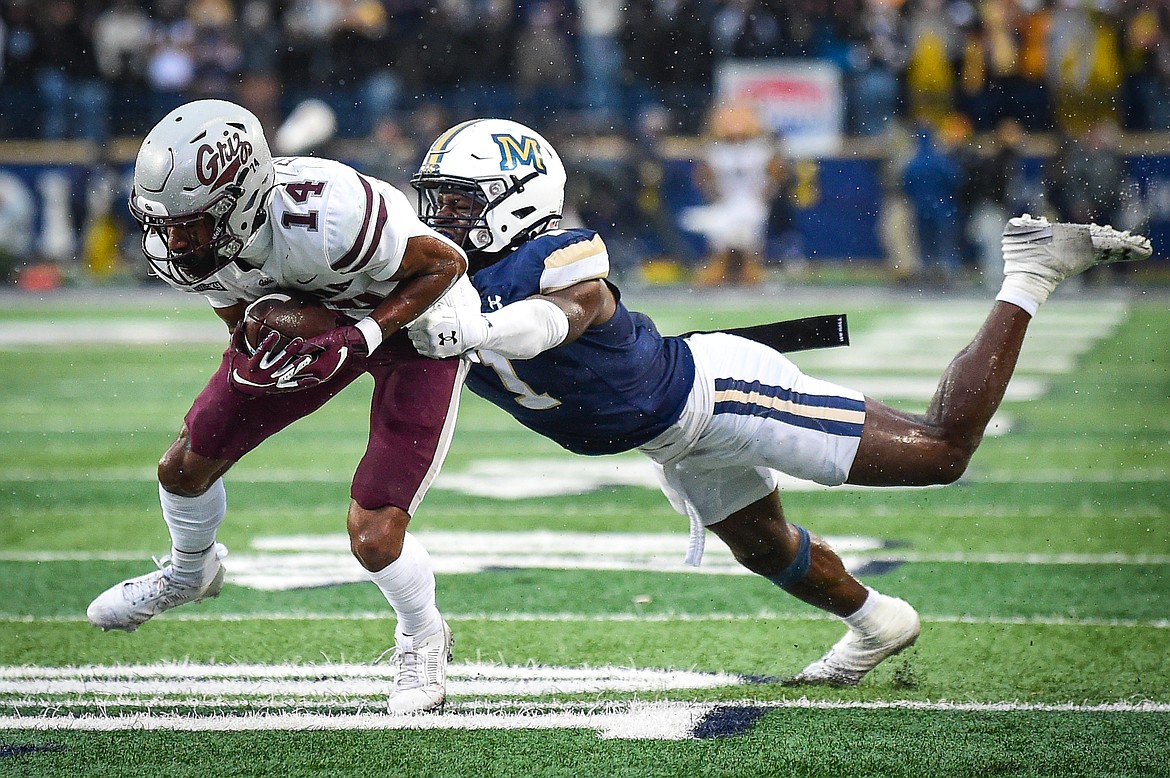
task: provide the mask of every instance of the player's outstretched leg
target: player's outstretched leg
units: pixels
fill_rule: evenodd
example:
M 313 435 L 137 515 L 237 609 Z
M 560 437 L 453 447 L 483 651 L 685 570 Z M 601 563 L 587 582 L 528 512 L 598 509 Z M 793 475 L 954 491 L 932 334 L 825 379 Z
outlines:
M 87 616 L 90 622 L 104 631 L 115 629 L 131 632 L 153 617 L 177 606 L 218 596 L 224 583 L 225 569 L 221 560 L 228 554 L 224 544 L 217 543 L 206 555 L 200 583 L 186 584 L 175 580 L 169 558 L 156 559 L 157 571 L 126 580 L 108 589 L 96 598 L 87 609 Z
M 390 662 L 398 671 L 388 701 L 388 710 L 392 713 L 410 713 L 430 711 L 441 706 L 445 700 L 447 665 L 452 659 L 454 640 L 449 626 L 444 620 L 440 631 L 420 639 L 412 636 L 396 636 L 396 642 Z
M 1152 254 L 1149 238 L 1118 230 L 1108 225 L 1052 223 L 1045 218 L 1025 214 L 1008 220 L 1002 235 L 1005 280 L 998 299 L 1017 304 L 1033 315 L 1059 283 L 1094 266 L 1116 262 L 1144 260 Z
M 856 685 L 871 670 L 884 660 L 906 649 L 916 641 L 920 633 L 919 617 L 914 608 L 901 599 L 881 594 L 871 589 L 868 598 L 860 610 L 844 619 L 849 628 L 848 632 L 823 656 L 786 683 L 792 685 Z
M 882 594 L 862 584 L 847 569 L 838 554 L 821 538 L 785 518 L 778 491 L 774 492 L 731 514 L 726 520 L 710 525 L 710 529 L 726 543 L 741 564 L 802 601 L 840 617 L 848 628 L 848 633 L 820 659 L 786 683 L 855 685 L 882 661 L 912 645 L 919 635 L 920 627 L 915 609 L 902 600 Z

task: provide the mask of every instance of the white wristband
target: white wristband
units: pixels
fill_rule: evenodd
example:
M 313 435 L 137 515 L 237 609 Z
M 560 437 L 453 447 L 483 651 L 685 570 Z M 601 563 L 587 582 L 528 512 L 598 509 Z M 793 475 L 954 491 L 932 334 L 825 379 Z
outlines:
M 367 345 L 367 353 L 372 354 L 377 347 L 382 343 L 383 335 L 381 327 L 376 320 L 368 316 L 356 322 L 355 326 L 362 333 Z
M 565 312 L 558 306 L 546 299 L 526 299 L 508 305 L 499 310 L 482 315 L 488 324 L 488 331 L 478 348 L 494 352 L 508 359 L 529 359 L 562 343 L 568 335 L 569 322 Z

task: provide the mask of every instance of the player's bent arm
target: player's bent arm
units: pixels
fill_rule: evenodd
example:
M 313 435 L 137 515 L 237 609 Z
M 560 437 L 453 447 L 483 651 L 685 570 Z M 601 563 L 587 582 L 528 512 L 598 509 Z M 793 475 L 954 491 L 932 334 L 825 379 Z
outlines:
M 359 326 L 373 350 L 384 337 L 391 335 L 406 324 L 414 320 L 448 290 L 467 270 L 466 256 L 452 244 L 434 237 L 422 235 L 409 238 L 399 269 L 390 278 L 398 282 L 394 289 Z M 373 333 L 370 321 L 376 324 L 381 332 Z
M 248 303 L 246 302 L 240 302 L 227 307 L 214 308 L 215 313 L 221 318 L 227 326 L 230 332 L 233 332 L 239 323 L 243 320 Z
M 561 309 L 569 323 L 566 335 L 557 345 L 570 343 L 578 339 L 589 327 L 606 323 L 613 316 L 616 309 L 616 298 L 606 283 L 600 280 L 594 280 L 575 284 L 565 289 L 545 295 L 539 295 L 528 298 L 530 300 L 548 300 Z M 495 314 L 487 314 L 489 318 Z
M 616 298 L 603 281 L 587 281 L 544 295 L 534 295 L 485 314 L 449 307 L 427 311 L 409 327 L 409 337 L 421 354 L 435 358 L 445 358 L 480 349 L 490 351 L 508 359 L 529 359 L 560 345 L 577 339 L 590 326 L 607 322 L 616 310 Z
M 579 283 L 546 295 L 535 295 L 508 305 L 498 310 L 483 315 L 486 327 L 483 337 L 476 347 L 496 353 L 508 359 L 529 359 L 558 346 L 575 341 L 591 326 L 609 321 L 616 309 L 616 299 L 606 284 L 598 279 Z

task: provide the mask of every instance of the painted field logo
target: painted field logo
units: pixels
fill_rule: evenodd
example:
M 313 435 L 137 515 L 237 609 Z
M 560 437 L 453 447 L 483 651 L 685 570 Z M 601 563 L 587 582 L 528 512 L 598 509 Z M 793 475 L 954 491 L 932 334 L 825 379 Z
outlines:
M 433 551 L 431 556 L 435 571 L 441 575 L 478 573 L 498 569 L 535 569 L 632 571 L 745 576 L 753 574 L 737 562 L 724 544 L 710 544 L 700 568 L 685 565 L 688 537 L 685 533 L 608 533 L 552 531 L 500 532 L 419 530 L 418 537 Z M 255 538 L 251 550 L 232 553 L 228 579 L 233 584 L 261 590 L 291 590 L 369 581 L 368 575 L 352 556 L 347 535 L 268 536 Z M 874 554 L 885 547 L 880 539 L 853 536 L 829 538 L 848 568 L 859 575 L 867 573 Z

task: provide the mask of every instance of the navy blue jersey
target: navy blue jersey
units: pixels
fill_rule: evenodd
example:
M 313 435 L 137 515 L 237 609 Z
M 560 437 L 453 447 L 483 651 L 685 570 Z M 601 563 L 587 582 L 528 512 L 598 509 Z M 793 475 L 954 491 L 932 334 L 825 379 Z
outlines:
M 509 360 L 487 351 L 480 351 L 481 364 L 472 364 L 467 382 L 472 391 L 507 411 L 525 426 L 576 453 L 592 455 L 619 453 L 649 442 L 676 421 L 682 412 L 696 373 L 690 350 L 679 337 L 662 337 L 648 316 L 628 310 L 618 298 L 616 313 L 607 323 L 590 327 L 576 341 L 558 346 L 528 360 Z M 530 240 L 494 264 L 476 272 L 471 280 L 479 293 L 485 314 L 537 294 L 548 294 L 581 282 L 605 278 L 608 273 L 608 255 L 600 236 L 589 230 L 555 231 Z

